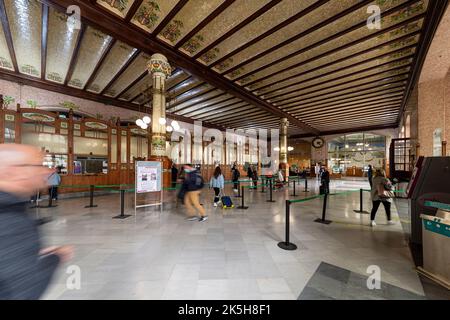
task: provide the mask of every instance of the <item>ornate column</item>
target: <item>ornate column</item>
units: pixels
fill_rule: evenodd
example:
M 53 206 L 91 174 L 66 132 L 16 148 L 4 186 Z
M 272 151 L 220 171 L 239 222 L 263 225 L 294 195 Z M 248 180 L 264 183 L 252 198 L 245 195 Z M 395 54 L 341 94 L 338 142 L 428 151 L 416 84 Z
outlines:
M 288 130 L 289 123 L 287 118 L 283 118 L 281 119 L 280 128 L 280 159 L 279 161 L 282 169 L 285 170 L 285 177 L 289 176 L 288 155 L 288 144 L 287 140 Z
M 161 158 L 166 157 L 166 124 L 159 124 L 160 117 L 165 119 L 166 107 L 165 87 L 167 78 L 171 73 L 171 68 L 165 56 L 161 54 L 153 54 L 148 66 L 149 71 L 152 76 L 152 84 L 153 82 L 152 91 L 153 95 L 152 112 L 152 124 L 151 155 L 152 157 Z

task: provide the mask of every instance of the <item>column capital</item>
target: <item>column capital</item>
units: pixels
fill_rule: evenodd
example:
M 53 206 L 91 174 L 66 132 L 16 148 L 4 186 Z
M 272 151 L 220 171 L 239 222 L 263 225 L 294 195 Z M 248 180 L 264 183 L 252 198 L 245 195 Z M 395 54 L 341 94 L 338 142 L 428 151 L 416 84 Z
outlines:
M 148 70 L 152 75 L 155 74 L 163 75 L 165 77 L 169 77 L 171 74 L 172 69 L 167 59 L 164 55 L 160 54 L 153 54 L 151 57 L 150 61 L 148 63 Z

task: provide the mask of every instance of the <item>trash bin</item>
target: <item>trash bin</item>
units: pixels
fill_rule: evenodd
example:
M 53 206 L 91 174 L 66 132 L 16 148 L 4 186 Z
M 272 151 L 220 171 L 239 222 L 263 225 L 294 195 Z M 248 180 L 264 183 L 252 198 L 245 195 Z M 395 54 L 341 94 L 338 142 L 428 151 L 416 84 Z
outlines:
M 450 290 L 450 211 L 439 209 L 435 217 L 423 214 L 420 216 L 423 222 L 422 226 L 423 238 L 423 268 L 419 268 L 423 273 L 446 287 Z

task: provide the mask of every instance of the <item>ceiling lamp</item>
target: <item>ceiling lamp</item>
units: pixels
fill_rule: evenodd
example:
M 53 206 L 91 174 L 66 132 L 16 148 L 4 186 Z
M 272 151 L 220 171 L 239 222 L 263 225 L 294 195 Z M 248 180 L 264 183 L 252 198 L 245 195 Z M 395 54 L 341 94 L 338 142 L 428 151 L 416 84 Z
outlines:
M 148 125 L 149 124 L 151 123 L 151 118 L 148 116 L 144 116 L 142 120 L 143 120 L 144 123 Z
M 288 149 L 288 151 L 292 151 L 295 149 L 293 147 L 289 146 Z
M 141 119 L 137 119 L 136 121 L 136 125 L 140 127 L 143 127 L 141 126 L 145 125 L 144 121 Z
M 278 151 L 276 152 L 280 151 L 280 148 L 279 147 L 275 147 L 274 150 L 274 151 Z
M 173 130 L 172 126 L 167 126 L 166 129 L 167 132 L 172 132 Z
M 148 125 L 144 123 L 141 127 L 141 129 L 146 130 L 148 127 Z
M 173 129 L 177 131 L 178 130 L 180 129 L 180 126 L 178 122 L 174 120 L 174 121 L 171 122 L 171 125 Z
M 160 126 L 161 125 L 165 125 L 166 123 L 166 119 L 162 117 L 159 119 Z

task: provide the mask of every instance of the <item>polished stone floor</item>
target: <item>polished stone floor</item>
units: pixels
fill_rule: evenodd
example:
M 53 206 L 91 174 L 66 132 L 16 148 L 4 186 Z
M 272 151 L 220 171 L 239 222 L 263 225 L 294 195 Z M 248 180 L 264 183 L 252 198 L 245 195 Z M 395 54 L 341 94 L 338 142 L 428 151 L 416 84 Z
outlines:
M 301 199 L 318 193 L 318 183 L 313 179 L 309 181 L 310 193 L 303 193 L 303 181 L 296 191 L 301 196 L 291 197 L 292 189 L 273 192 L 274 203 L 267 202 L 268 193 L 247 190 L 245 197 L 249 210 L 213 208 L 212 203 L 213 192 L 207 189 L 203 190 L 202 201 L 209 215 L 209 220 L 203 223 L 186 221 L 184 208 L 176 205 L 174 193 L 167 193 L 163 212 L 155 208 L 140 209 L 135 217 L 132 206 L 133 194 L 127 194 L 126 210 L 133 217 L 123 220 L 112 219 L 119 211 L 119 194 L 96 197 L 97 208 L 84 208 L 89 199 L 85 198 L 59 200 L 57 208 L 33 209 L 37 217 L 53 216 L 53 221 L 43 226 L 43 239 L 46 245 L 73 244 L 77 253 L 73 261 L 59 269 L 43 299 L 299 299 L 304 289 L 309 290 L 304 296 L 311 299 L 315 298 L 308 287 L 314 286 L 314 280 L 324 264 L 337 268 L 334 276 L 332 269 L 320 285 L 332 288 L 342 269 L 362 277 L 368 277 L 367 268 L 374 265 L 380 266 L 382 283 L 399 289 L 392 298 L 402 298 L 401 292 L 405 292 L 404 298 L 424 298 L 424 291 L 417 275 L 395 206 L 392 211 L 396 225 L 387 225 L 383 207 L 375 218 L 378 224 L 374 229 L 368 226 L 370 216 L 353 212 L 359 208 L 359 191 L 331 196 L 328 202 L 327 219 L 334 221 L 327 226 L 313 221 L 322 215 L 322 199 L 293 204 L 291 208 L 291 241 L 299 247 L 296 251 L 283 251 L 276 245 L 284 239 L 285 223 L 285 199 Z M 369 187 L 366 181 L 349 179 L 331 182 L 331 193 L 337 193 Z M 69 265 L 77 265 L 81 271 L 81 290 L 68 290 L 66 283 L 70 275 L 66 272 Z M 354 290 L 365 293 L 359 297 L 380 299 L 380 294 L 361 286 Z M 333 292 L 334 299 L 359 298 L 347 290 Z M 364 207 L 370 209 L 369 194 L 365 192 Z M 241 200 L 234 198 L 235 204 Z

